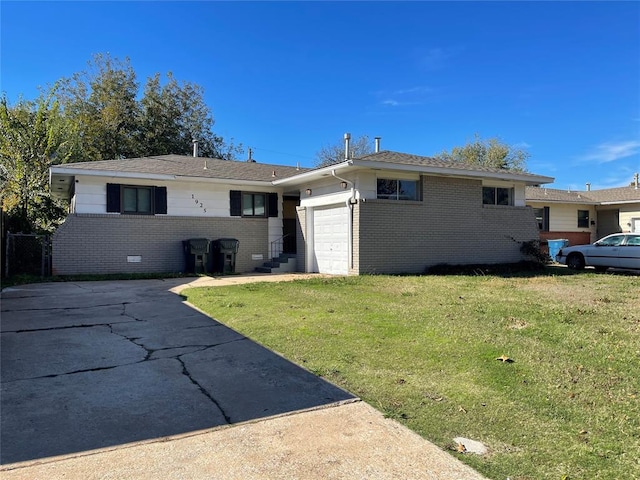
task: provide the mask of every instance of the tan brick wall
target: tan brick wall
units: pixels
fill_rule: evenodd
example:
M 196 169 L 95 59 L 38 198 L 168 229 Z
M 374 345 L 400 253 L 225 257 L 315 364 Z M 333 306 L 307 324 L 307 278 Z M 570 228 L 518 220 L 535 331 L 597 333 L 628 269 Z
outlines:
M 439 177 L 423 177 L 423 202 L 380 200 L 369 200 L 359 204 L 356 210 L 358 238 L 357 255 L 358 273 L 421 273 L 426 267 L 442 263 L 454 264 L 495 263 L 507 263 L 521 261 L 523 257 L 520 251 L 521 242 L 539 238 L 533 210 L 527 207 L 482 206 L 482 186 L 480 181 Z
M 83 215 L 70 215 L 53 235 L 53 273 L 57 275 L 131 273 L 164 273 L 185 271 L 185 260 L 182 241 L 191 238 L 235 238 L 241 241 L 236 259 L 236 272 L 249 272 L 262 265 L 263 260 L 251 260 L 251 254 L 262 254 L 265 260 L 269 258 L 268 245 L 268 219 L 257 219 L 214 217 L 210 218 L 158 216 L 114 215 L 87 214 Z M 127 255 L 142 255 L 142 263 L 127 263 Z

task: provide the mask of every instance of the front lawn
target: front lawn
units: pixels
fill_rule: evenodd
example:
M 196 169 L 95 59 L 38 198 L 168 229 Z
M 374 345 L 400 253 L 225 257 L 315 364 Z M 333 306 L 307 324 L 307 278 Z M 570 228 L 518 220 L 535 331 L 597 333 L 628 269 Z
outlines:
M 640 277 L 621 274 L 596 274 L 554 275 L 548 272 L 526 277 L 474 276 L 368 276 L 190 289 L 183 291 L 188 300 L 216 319 L 347 390 L 425 437 L 492 479 L 640 479 Z M 489 449 L 488 455 L 460 454 L 455 451 L 454 436 L 482 441 Z

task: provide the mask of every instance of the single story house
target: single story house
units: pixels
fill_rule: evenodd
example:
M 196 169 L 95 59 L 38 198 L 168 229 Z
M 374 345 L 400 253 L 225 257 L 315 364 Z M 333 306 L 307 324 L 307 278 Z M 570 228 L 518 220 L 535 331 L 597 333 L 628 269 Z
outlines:
M 554 179 L 533 174 L 470 166 L 391 151 L 381 151 L 358 158 L 348 158 L 334 165 L 314 169 L 173 155 L 69 164 L 52 167 L 50 173 L 51 191 L 70 202 L 70 214 L 53 236 L 53 273 L 58 274 L 158 272 L 181 272 L 185 267 L 182 241 L 191 238 L 236 238 L 241 242 L 236 261 L 236 272 L 250 272 L 281 252 L 295 256 L 298 271 L 338 274 L 393 273 L 422 273 L 427 267 L 438 264 L 508 263 L 522 260 L 521 244 L 538 238 L 538 230 L 533 210 L 525 204 L 525 187 L 550 183 Z
M 526 190 L 526 204 L 534 209 L 540 233 L 540 240 L 567 239 L 570 245 L 587 244 L 612 233 L 625 232 L 640 232 L 640 187 L 638 183 L 638 173 L 632 182 L 626 187 L 579 191 L 571 191 L 528 186 Z

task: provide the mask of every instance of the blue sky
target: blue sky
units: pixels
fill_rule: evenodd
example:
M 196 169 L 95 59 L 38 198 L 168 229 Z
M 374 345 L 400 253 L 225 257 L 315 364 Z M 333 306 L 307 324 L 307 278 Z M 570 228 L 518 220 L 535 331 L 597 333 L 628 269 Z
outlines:
M 628 184 L 640 169 L 640 2 L 207 2 L 125 2 L 17 2 L 1 1 L 1 89 L 13 104 L 21 94 L 29 100 L 38 96 L 38 88 L 85 69 L 93 54 L 109 52 L 112 57 L 129 58 L 141 84 L 156 72 L 172 72 L 178 80 L 200 84 L 216 121 L 215 132 L 251 148 L 258 162 L 312 166 L 316 152 L 324 145 L 340 142 L 344 133 L 382 137 L 382 148 L 428 156 L 467 142 L 477 133 L 485 138 L 496 136 L 529 152 L 528 170 L 556 178 L 553 188 L 574 189 L 615 187 Z

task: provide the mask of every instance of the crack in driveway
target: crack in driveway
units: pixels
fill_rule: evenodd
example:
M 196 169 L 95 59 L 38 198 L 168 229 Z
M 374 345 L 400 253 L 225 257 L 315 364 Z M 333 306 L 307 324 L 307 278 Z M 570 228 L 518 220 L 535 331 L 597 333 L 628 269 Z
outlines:
M 4 317 L 2 327 L 13 329 L 2 333 L 1 422 L 0 450 L 2 463 L 37 459 L 196 431 L 323 405 L 353 397 L 184 303 L 172 294 L 151 289 L 148 282 L 102 284 L 100 288 L 79 290 L 64 284 L 49 285 L 41 294 L 12 299 L 4 305 L 14 312 Z M 93 303 L 84 307 L 64 306 Z
M 217 407 L 228 425 L 232 423 L 230 416 L 225 412 L 220 403 L 214 398 L 212 394 L 208 391 L 195 379 L 192 376 L 189 372 L 187 367 L 184 361 L 182 359 L 180 354 L 179 356 L 175 357 L 180 363 L 182 366 L 182 372 L 200 391 L 204 395 Z

